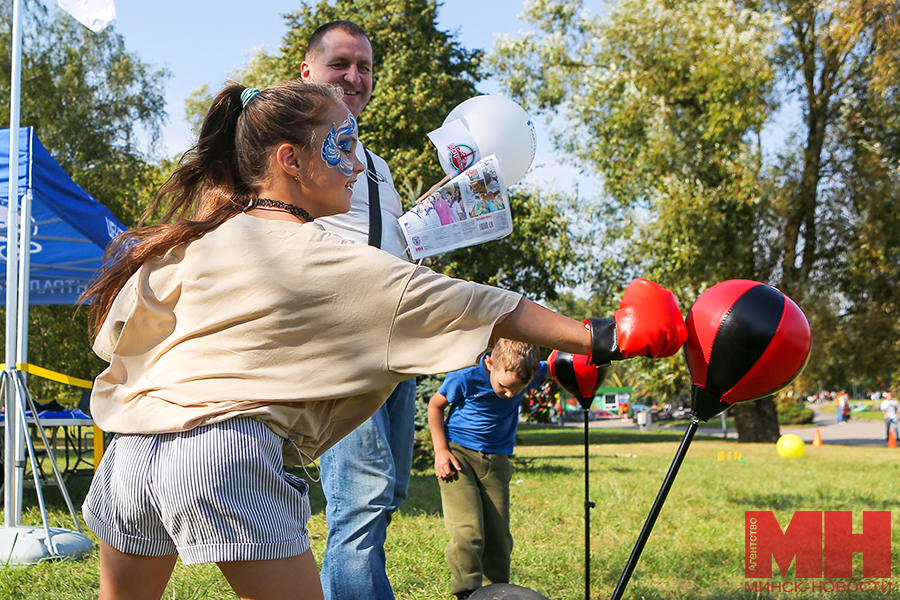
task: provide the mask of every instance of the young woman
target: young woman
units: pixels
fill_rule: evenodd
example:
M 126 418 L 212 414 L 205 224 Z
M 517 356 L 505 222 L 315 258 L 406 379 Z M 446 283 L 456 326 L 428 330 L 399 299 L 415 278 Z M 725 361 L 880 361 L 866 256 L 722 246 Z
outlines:
M 111 363 L 95 382 L 91 403 L 95 423 L 116 435 L 99 466 L 83 508 L 84 519 L 101 539 L 100 599 L 156 599 L 162 596 L 178 555 L 185 564 L 215 562 L 241 599 L 315 599 L 323 597 L 306 529 L 309 512 L 306 483 L 284 472 L 283 464 L 308 464 L 371 415 L 401 380 L 420 374 L 452 371 L 475 363 L 495 338 L 504 337 L 592 356 L 674 353 L 684 340 L 684 323 L 670 293 L 656 285 L 636 311 L 658 315 L 637 325 L 622 321 L 609 349 L 601 348 L 599 332 L 549 311 L 511 292 L 445 277 L 375 249 L 325 232 L 314 219 L 348 210 L 352 189 L 364 167 L 355 157 L 356 123 L 334 88 L 292 81 L 259 91 L 231 83 L 217 95 L 204 121 L 199 140 L 161 190 L 151 208 L 167 207 L 161 224 L 131 230 L 116 241 L 104 270 L 84 296 L 90 300 L 96 353 Z M 629 349 L 632 330 L 653 341 L 651 349 Z

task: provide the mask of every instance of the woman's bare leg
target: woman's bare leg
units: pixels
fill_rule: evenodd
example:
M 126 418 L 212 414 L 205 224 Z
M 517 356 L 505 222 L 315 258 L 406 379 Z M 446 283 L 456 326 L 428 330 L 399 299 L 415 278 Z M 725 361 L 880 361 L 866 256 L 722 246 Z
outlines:
M 218 566 L 237 595 L 243 600 L 323 600 L 323 593 L 318 571 L 312 551 L 309 550 L 300 555 L 283 559 L 251 561 L 218 562 Z
M 100 577 L 99 600 L 158 600 L 162 597 L 176 562 L 178 554 L 153 557 L 123 553 L 101 540 L 100 545 Z

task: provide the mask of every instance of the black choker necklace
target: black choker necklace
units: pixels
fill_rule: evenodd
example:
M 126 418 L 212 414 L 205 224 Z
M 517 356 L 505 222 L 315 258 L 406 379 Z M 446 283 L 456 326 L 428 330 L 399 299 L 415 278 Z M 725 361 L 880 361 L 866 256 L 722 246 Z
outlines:
M 268 207 L 288 212 L 303 222 L 312 222 L 314 219 L 304 209 L 294 205 L 267 198 L 257 198 L 251 202 L 250 209 L 260 207 Z

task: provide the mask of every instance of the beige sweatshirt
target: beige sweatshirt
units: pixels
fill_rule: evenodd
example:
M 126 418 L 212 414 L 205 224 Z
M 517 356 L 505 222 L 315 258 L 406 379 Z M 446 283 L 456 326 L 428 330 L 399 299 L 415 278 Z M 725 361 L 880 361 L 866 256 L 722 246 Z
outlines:
M 387 253 L 325 232 L 320 225 L 266 220 L 240 214 L 201 238 L 173 249 L 165 258 L 147 262 L 125 283 L 95 341 L 94 351 L 111 365 L 96 378 L 91 400 L 92 417 L 103 430 L 122 433 L 155 433 L 179 431 L 244 415 L 256 418 L 293 442 L 304 456 L 285 454 L 289 463 L 312 461 L 375 412 L 399 381 L 421 374 L 446 372 L 473 365 L 487 348 L 492 327 L 516 307 L 521 297 L 512 292 L 446 277 L 396 258 Z

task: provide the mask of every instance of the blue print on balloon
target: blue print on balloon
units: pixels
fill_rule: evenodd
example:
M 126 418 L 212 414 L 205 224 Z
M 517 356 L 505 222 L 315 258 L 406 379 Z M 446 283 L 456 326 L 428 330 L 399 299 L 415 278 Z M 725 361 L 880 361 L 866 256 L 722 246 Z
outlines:
M 343 175 L 350 177 L 353 173 L 352 161 L 343 152 L 352 152 L 354 139 L 353 135 L 356 131 L 357 125 L 353 116 L 348 114 L 348 118 L 336 129 L 333 124 L 323 143 L 322 152 L 323 159 L 330 167 L 338 169 Z

